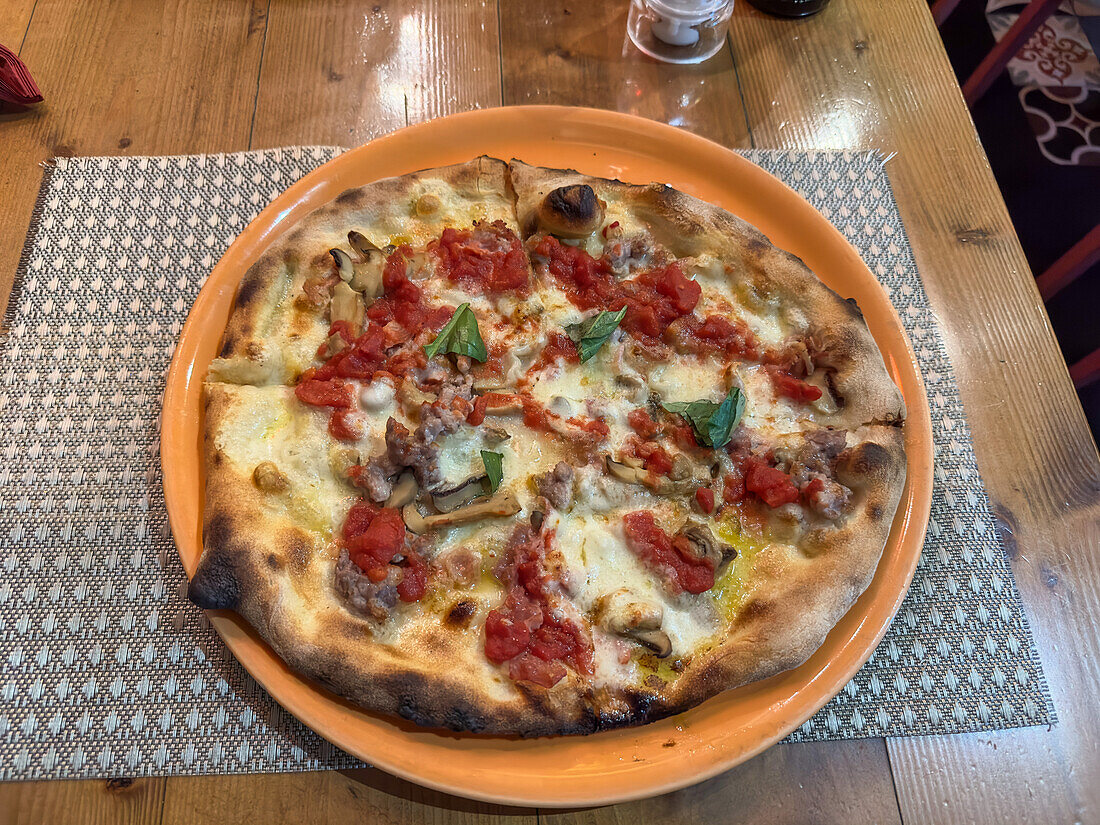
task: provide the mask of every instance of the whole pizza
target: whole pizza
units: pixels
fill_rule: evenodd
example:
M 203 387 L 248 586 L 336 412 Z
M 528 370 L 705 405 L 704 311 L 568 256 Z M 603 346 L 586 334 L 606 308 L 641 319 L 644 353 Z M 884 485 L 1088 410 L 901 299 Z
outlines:
M 904 406 L 856 304 L 835 294 L 802 264 L 741 219 L 663 184 L 638 185 L 482 157 L 464 164 L 421 171 L 347 191 L 288 231 L 245 275 L 205 386 L 205 547 L 189 595 L 200 607 L 237 610 L 291 667 L 370 710 L 452 730 L 529 736 L 584 733 L 645 722 L 685 710 L 723 691 L 797 666 L 809 657 L 870 582 L 890 530 L 905 479 Z

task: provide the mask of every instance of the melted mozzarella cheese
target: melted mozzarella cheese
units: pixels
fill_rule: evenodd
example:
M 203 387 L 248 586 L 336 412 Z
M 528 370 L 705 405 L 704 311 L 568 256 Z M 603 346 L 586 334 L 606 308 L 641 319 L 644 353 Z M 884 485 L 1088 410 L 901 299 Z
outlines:
M 669 402 L 705 400 L 721 401 L 728 391 L 725 378 L 725 370 L 715 359 L 700 359 L 690 356 L 676 356 L 671 360 L 654 365 L 649 372 L 649 387 L 660 395 L 663 401 Z
M 230 399 L 229 407 L 214 438 L 214 445 L 222 451 L 241 476 L 250 479 L 257 465 L 270 461 L 291 480 L 292 487 L 288 495 L 270 498 L 271 502 L 298 524 L 327 533 L 334 531 L 342 522 L 352 499 L 349 489 L 335 478 L 330 466 L 328 448 L 333 441 L 327 432 L 327 417 L 325 413 L 306 408 L 294 398 L 293 389 L 285 387 L 210 386 L 207 391 L 227 394 Z
M 550 526 L 557 531 L 557 541 L 568 571 L 568 582 L 573 602 L 581 611 L 591 615 L 601 596 L 619 589 L 627 589 L 636 597 L 661 605 L 663 609 L 662 629 L 668 634 L 673 646 L 673 655 L 683 655 L 698 649 L 718 632 L 719 619 L 710 599 L 694 598 L 669 598 L 663 586 L 628 547 L 622 529 L 622 512 L 594 513 L 579 507 L 573 511 L 550 520 Z M 634 659 L 624 665 L 619 664 L 617 651 L 608 650 L 606 657 L 597 657 L 602 672 L 597 674 L 609 682 L 635 679 L 638 675 Z

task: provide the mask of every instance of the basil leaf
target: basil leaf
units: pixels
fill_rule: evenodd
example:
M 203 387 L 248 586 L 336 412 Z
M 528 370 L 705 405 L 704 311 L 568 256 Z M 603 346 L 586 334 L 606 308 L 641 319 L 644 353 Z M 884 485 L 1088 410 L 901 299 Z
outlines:
M 503 476 L 502 461 L 503 463 L 503 454 L 485 450 L 481 450 L 480 453 L 484 466 L 490 482 L 491 492 L 496 492 L 502 482 Z
M 426 354 L 430 358 L 441 352 L 468 356 L 480 362 L 487 361 L 487 351 L 479 330 L 476 317 L 470 307 L 469 303 L 463 303 L 457 308 L 449 321 L 432 342 L 424 347 Z
M 719 448 L 728 443 L 745 410 L 746 398 L 735 386 L 721 403 L 705 400 L 690 402 L 679 402 L 663 403 L 662 407 L 668 411 L 682 415 L 692 427 L 699 441 L 705 445 L 714 448 Z
M 621 310 L 616 313 L 601 311 L 592 321 L 566 326 L 566 331 L 570 338 L 577 344 L 581 363 L 589 360 L 609 338 L 625 316 L 627 309 L 625 305 Z

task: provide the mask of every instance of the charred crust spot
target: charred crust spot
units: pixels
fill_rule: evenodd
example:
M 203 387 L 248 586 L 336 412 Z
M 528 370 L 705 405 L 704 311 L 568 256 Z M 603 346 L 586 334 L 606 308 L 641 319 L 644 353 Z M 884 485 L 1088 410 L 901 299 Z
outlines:
M 266 561 L 269 568 L 273 570 L 278 570 L 281 566 L 280 562 L 277 556 L 273 553 L 269 553 L 266 558 Z
M 463 708 L 451 708 L 444 714 L 443 725 L 452 731 L 466 731 L 478 733 L 485 729 L 485 721 L 474 713 Z
M 583 225 L 593 220 L 599 212 L 599 205 L 594 190 L 588 184 L 573 184 L 552 190 L 546 197 L 545 203 L 547 208 L 554 213 L 564 222 L 571 224 Z
M 470 619 L 475 613 L 477 609 L 477 603 L 470 600 L 461 600 L 454 604 L 450 609 L 445 619 L 445 623 L 452 626 L 463 627 L 467 625 Z
M 334 203 L 342 207 L 357 205 L 361 199 L 362 195 L 361 190 L 355 189 L 351 189 L 343 192 L 336 199 Z
M 236 297 L 235 306 L 238 310 L 244 307 L 248 307 L 254 300 L 258 299 L 263 283 L 263 279 L 254 274 L 245 277 L 240 286 Z
M 745 623 L 763 619 L 774 609 L 772 603 L 762 599 L 753 599 L 745 605 L 738 615 L 738 620 Z
M 203 609 L 234 609 L 239 605 L 240 589 L 237 573 L 230 560 L 232 556 L 224 550 L 228 547 L 230 536 L 230 526 L 224 516 L 216 516 L 207 526 L 204 536 L 205 551 L 198 570 L 188 586 L 188 597 L 194 603 Z
M 869 518 L 873 521 L 879 521 L 883 518 L 884 512 L 883 508 L 878 504 L 876 503 L 869 506 L 868 513 Z
M 889 467 L 891 460 L 890 453 L 882 446 L 874 442 L 867 441 L 857 446 L 850 451 L 848 459 L 849 471 L 857 476 L 874 477 L 880 475 Z
M 760 255 L 767 253 L 773 246 L 764 235 L 756 233 L 748 233 L 745 241 L 745 245 L 748 252 Z
M 227 331 L 217 357 L 223 358 L 227 358 L 231 356 L 236 348 L 237 342 L 237 336 Z
M 215 466 L 219 466 L 225 461 L 224 456 L 222 452 L 218 451 L 214 452 L 212 461 Z
M 625 692 L 625 698 L 631 709 L 631 719 L 640 721 L 644 719 L 648 721 L 651 715 L 656 713 L 660 707 L 656 696 L 652 693 L 629 690 Z

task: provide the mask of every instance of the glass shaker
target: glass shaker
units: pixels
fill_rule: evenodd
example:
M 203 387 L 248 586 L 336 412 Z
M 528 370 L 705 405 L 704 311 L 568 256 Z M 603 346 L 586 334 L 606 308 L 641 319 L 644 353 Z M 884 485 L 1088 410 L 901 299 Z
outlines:
M 665 62 L 685 64 L 701 62 L 715 54 L 724 44 L 734 0 L 631 0 L 627 28 L 629 37 L 636 47 L 649 56 Z

